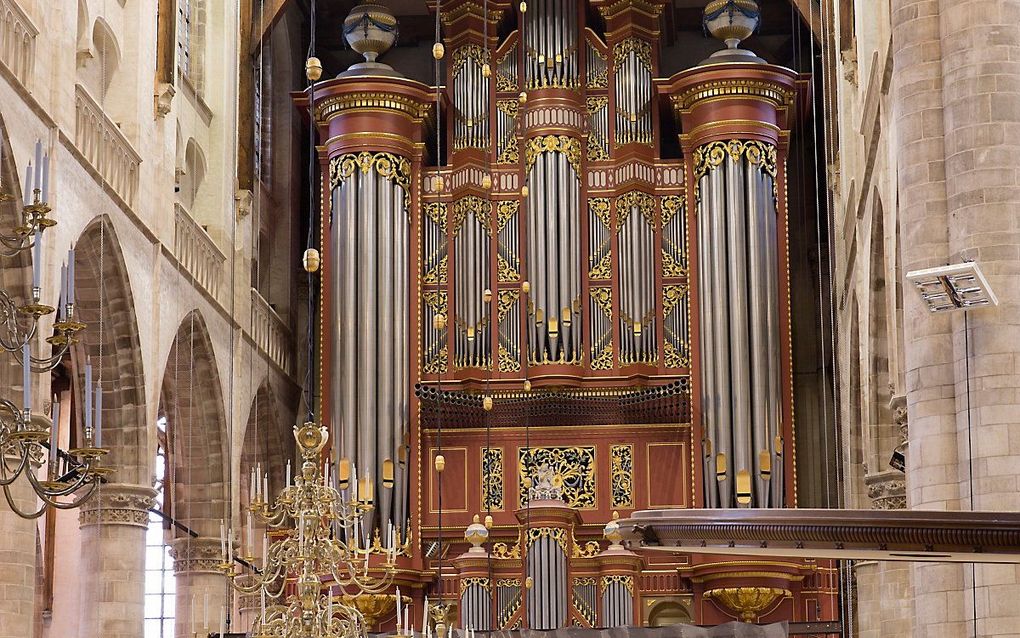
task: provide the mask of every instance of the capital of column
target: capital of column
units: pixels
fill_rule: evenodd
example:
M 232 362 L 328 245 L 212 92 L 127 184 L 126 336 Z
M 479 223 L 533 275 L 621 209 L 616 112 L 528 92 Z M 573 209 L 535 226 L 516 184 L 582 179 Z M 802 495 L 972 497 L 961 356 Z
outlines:
M 98 487 L 92 498 L 80 509 L 79 524 L 81 528 L 104 524 L 146 528 L 148 524 L 149 509 L 153 504 L 157 491 L 150 487 L 128 484 L 105 484 Z
M 889 510 L 906 509 L 905 478 L 904 473 L 897 471 L 887 471 L 866 476 L 864 481 L 867 486 L 868 495 L 872 502 L 872 509 Z
M 170 541 L 170 554 L 174 561 L 174 574 L 213 573 L 217 574 L 221 573 L 220 566 L 223 561 L 221 550 L 221 541 L 217 538 L 202 537 L 197 538 L 187 537 Z

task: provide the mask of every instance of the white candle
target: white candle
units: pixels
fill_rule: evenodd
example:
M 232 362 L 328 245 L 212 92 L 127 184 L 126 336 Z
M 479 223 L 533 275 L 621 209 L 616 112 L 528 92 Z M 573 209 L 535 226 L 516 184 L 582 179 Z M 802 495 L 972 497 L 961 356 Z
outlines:
M 220 638 L 223 638 L 226 634 L 226 611 L 225 606 L 221 606 L 220 629 L 219 634 Z
M 352 500 L 356 502 L 358 499 L 358 477 L 356 465 L 352 463 L 352 486 L 351 488 L 352 492 L 351 496 Z
M 75 297 L 74 293 L 75 281 L 75 250 L 73 246 L 68 250 L 68 264 L 67 287 L 67 304 L 73 304 Z
M 33 174 L 31 161 L 26 169 L 24 188 L 24 204 L 27 206 L 32 204 L 32 176 Z
M 90 358 L 87 358 L 85 368 L 85 387 L 83 392 L 85 401 L 84 411 L 85 413 L 85 425 L 87 430 L 91 430 L 93 425 L 92 416 L 92 402 L 93 398 L 92 377 L 92 367 L 90 362 Z
M 42 156 L 42 144 L 41 139 L 37 141 L 35 148 L 35 183 L 36 187 L 39 187 L 41 180 Z
M 268 484 L 268 473 L 266 473 L 263 478 L 262 493 L 263 498 L 268 502 L 269 501 Z
M 220 527 L 221 554 L 226 562 L 227 556 L 226 531 L 225 527 L 225 523 L 221 518 Z
M 48 202 L 49 172 L 49 156 L 48 154 L 43 158 L 42 171 L 42 194 L 41 198 L 42 202 Z
M 102 403 L 103 397 L 101 384 L 97 384 L 95 391 L 95 432 L 94 437 L 96 447 L 102 447 Z
M 288 460 L 286 466 L 286 487 L 291 487 L 291 462 L 292 461 Z
M 61 271 L 61 276 L 59 298 L 57 309 L 57 320 L 59 321 L 65 319 L 65 314 L 67 299 L 67 268 L 66 264 L 62 264 Z
M 267 569 L 268 561 L 268 552 L 269 540 L 267 536 L 263 536 L 262 558 L 262 562 L 263 570 Z
M 52 415 L 52 421 L 50 439 L 49 460 L 51 467 L 55 468 L 58 461 L 58 435 L 60 415 L 60 405 L 59 398 L 53 402 Z
M 404 626 L 409 636 L 412 634 L 413 629 L 410 623 L 409 606 L 404 608 Z
M 252 514 L 249 510 L 247 517 L 247 545 L 249 553 L 248 555 L 253 555 L 254 551 L 253 520 Z
M 31 349 L 29 343 L 24 343 L 23 348 L 23 407 L 26 412 L 30 412 L 31 408 L 32 398 L 31 377 L 32 373 L 31 366 Z
M 42 245 L 42 238 L 43 234 L 40 226 L 35 232 L 35 236 L 33 250 L 33 288 L 41 288 Z
M 196 596 L 194 593 L 191 598 L 190 613 L 190 633 L 195 636 L 196 633 L 195 614 L 196 600 Z
M 398 632 L 399 634 L 402 627 L 402 606 L 400 586 L 396 586 L 396 623 Z

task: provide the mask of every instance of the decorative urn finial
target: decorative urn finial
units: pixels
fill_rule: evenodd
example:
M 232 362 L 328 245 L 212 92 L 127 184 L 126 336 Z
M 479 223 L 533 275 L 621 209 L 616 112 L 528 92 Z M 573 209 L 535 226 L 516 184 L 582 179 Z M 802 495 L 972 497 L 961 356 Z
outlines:
M 621 541 L 623 537 L 620 531 L 620 526 L 618 522 L 619 514 L 617 511 L 613 511 L 611 520 L 604 526 L 604 537 L 611 542 L 611 547 L 621 547 Z
M 466 528 L 464 538 L 472 544 L 473 548 L 479 548 L 482 544 L 488 540 L 489 533 L 487 528 L 480 521 L 479 515 L 475 515 L 471 524 Z
M 353 50 L 364 56 L 365 62 L 354 64 L 340 76 L 357 75 L 380 75 L 393 76 L 399 74 L 388 65 L 379 62 L 376 60 L 395 44 L 399 32 L 396 18 L 388 8 L 380 4 L 363 3 L 354 7 L 343 23 L 344 38 Z
M 705 63 L 732 62 L 765 62 L 749 51 L 739 48 L 739 44 L 755 32 L 760 24 L 760 9 L 756 0 L 711 0 L 705 7 L 703 19 L 704 28 L 713 36 L 726 43 L 727 48 L 712 55 Z

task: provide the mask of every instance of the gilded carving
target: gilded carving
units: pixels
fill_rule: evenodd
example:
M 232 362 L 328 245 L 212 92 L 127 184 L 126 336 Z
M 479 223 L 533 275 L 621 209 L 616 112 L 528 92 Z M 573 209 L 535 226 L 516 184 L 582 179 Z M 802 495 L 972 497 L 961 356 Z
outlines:
M 504 472 L 502 448 L 490 448 L 486 447 L 481 449 L 482 510 L 504 510 L 504 490 L 503 480 Z
M 651 43 L 635 37 L 630 37 L 614 45 L 614 64 L 618 67 L 624 63 L 629 55 L 633 53 L 646 69 L 651 71 L 652 65 L 651 61 L 652 51 Z
M 686 208 L 683 196 L 669 195 L 661 198 L 660 203 L 663 231 L 662 238 L 662 247 L 663 277 L 684 277 L 688 276 L 687 267 L 687 231 Z
M 699 180 L 703 176 L 720 166 L 727 157 L 736 162 L 743 158 L 753 165 L 757 166 L 774 179 L 776 178 L 777 154 L 776 146 L 756 140 L 730 140 L 729 142 L 717 141 L 706 144 L 695 150 L 693 158 L 695 179 Z
M 455 201 L 452 207 L 452 214 L 450 217 L 450 224 L 451 230 L 454 236 L 458 234 L 463 223 L 469 214 L 474 216 L 485 231 L 487 235 L 491 235 L 491 228 L 489 222 L 489 216 L 491 212 L 492 203 L 475 195 L 467 195 Z
M 634 503 L 633 496 L 633 445 L 612 445 L 611 450 L 611 469 L 612 507 L 628 509 L 633 507 Z
M 560 487 L 562 498 L 569 506 L 580 509 L 592 509 L 596 507 L 596 446 L 572 446 L 570 447 L 536 447 L 519 449 L 519 483 L 520 507 L 526 507 L 528 500 L 528 492 L 531 487 L 532 477 L 543 471 L 551 472 L 553 483 Z
M 593 353 L 591 365 L 592 370 L 607 370 L 613 368 L 613 354 L 612 333 L 611 328 L 602 334 L 597 335 L 593 334 Z M 590 289 L 590 296 L 593 302 L 597 305 L 604 316 L 606 326 L 612 326 L 612 288 L 604 287 Z
M 547 152 L 559 152 L 564 154 L 575 171 L 580 172 L 580 143 L 577 139 L 564 135 L 551 135 L 538 136 L 528 140 L 526 147 L 526 168 L 530 171 L 538 156 Z
M 508 99 L 506 100 L 497 100 L 496 105 L 498 110 L 502 115 L 510 120 L 511 124 L 506 127 L 506 132 L 504 138 L 500 140 L 497 152 L 497 158 L 496 163 L 502 164 L 519 162 L 520 156 L 519 143 L 513 121 L 517 119 L 519 111 L 519 103 L 517 99 Z
M 476 586 L 480 587 L 487 591 L 490 589 L 490 580 L 486 577 L 464 577 L 460 579 L 460 592 L 462 594 L 471 587 Z
M 517 321 L 504 321 L 508 316 L 518 305 L 521 292 L 517 289 L 504 289 L 499 291 L 497 299 L 497 320 L 499 328 L 498 339 L 498 351 L 499 355 L 498 366 L 500 372 L 516 372 L 520 370 L 520 351 L 515 339 L 511 339 L 509 331 L 518 329 Z
M 597 586 L 597 579 L 594 577 L 576 577 L 573 579 L 572 596 L 574 609 L 589 627 L 593 627 L 597 626 L 597 617 L 595 605 L 595 589 Z
M 581 545 L 574 541 L 573 546 L 572 557 L 577 558 L 593 558 L 601 552 L 601 547 L 598 541 L 590 540 Z
M 497 618 L 498 626 L 503 629 L 511 629 L 515 626 L 519 625 L 520 619 L 512 625 L 511 624 L 521 607 L 521 588 L 522 584 L 520 579 L 515 578 L 513 579 L 497 579 L 496 586 L 499 591 L 497 598 L 501 605 L 497 610 Z M 520 555 L 518 551 L 516 558 L 519 559 Z
M 667 367 L 674 368 L 687 368 L 690 364 L 690 347 L 688 334 L 679 334 L 674 326 L 684 326 L 685 322 L 676 320 L 672 315 L 678 311 L 685 311 L 685 307 L 680 305 L 685 301 L 688 289 L 687 285 L 681 284 L 663 286 L 664 345 L 664 362 Z
M 386 152 L 374 153 L 366 152 L 344 154 L 331 159 L 329 165 L 331 190 L 337 188 L 341 182 L 359 170 L 365 175 L 374 169 L 379 175 L 390 179 L 395 183 L 403 188 L 406 198 L 409 190 L 411 179 L 411 162 L 405 158 Z
M 566 554 L 567 550 L 567 542 L 566 533 L 563 528 L 553 527 L 536 527 L 527 530 L 527 545 L 529 550 L 534 543 L 543 538 L 550 538 L 556 542 L 560 547 L 562 551 Z
M 480 68 L 485 62 L 485 51 L 481 46 L 474 44 L 468 44 L 455 50 L 452 57 L 453 65 L 453 77 L 457 78 L 468 60 L 473 60 Z
M 448 329 L 444 328 L 436 334 L 434 338 L 426 341 L 426 347 L 423 353 L 423 373 L 433 375 L 447 372 L 449 363 L 449 357 L 446 334 Z M 438 314 L 448 315 L 448 296 L 446 291 L 431 291 L 427 290 L 422 293 L 422 300 L 428 309 L 429 313 L 428 324 L 431 325 L 431 318 Z
M 511 543 L 500 542 L 494 543 L 492 553 L 494 558 L 502 560 L 517 560 L 521 559 L 521 539 L 519 534 L 517 539 Z M 497 580 L 497 586 L 510 586 L 508 585 L 502 585 Z M 516 585 L 519 586 L 519 580 Z
M 617 219 L 617 232 L 621 229 L 632 211 L 636 209 L 640 212 L 650 226 L 655 227 L 655 199 L 652 195 L 638 191 L 632 191 L 616 197 Z
M 606 140 L 599 136 L 594 129 L 596 128 L 593 123 L 589 128 L 587 135 L 587 156 L 590 161 L 603 161 L 609 159 L 608 145 Z M 607 108 L 608 104 L 608 96 L 603 95 L 601 96 L 588 96 L 586 99 L 587 112 L 590 119 L 593 119 L 596 114 L 600 111 Z
M 601 588 L 604 592 L 611 584 L 622 584 L 633 596 L 633 577 L 629 575 L 607 575 L 601 577 Z
M 437 225 L 444 233 L 446 232 L 447 216 L 447 204 L 444 202 L 428 202 L 423 205 L 423 210 L 427 218 Z
M 436 284 L 445 283 L 447 279 L 448 269 L 448 256 L 444 255 L 436 266 L 423 275 L 423 283 L 428 284 Z

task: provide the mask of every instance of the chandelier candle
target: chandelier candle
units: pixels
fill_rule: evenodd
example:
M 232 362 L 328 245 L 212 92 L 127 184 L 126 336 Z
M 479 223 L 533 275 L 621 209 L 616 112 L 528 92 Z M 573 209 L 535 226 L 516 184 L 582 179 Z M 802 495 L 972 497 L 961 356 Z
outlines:
M 26 424 L 31 415 L 31 352 L 29 343 L 25 343 L 23 347 L 23 405 L 26 418 Z

